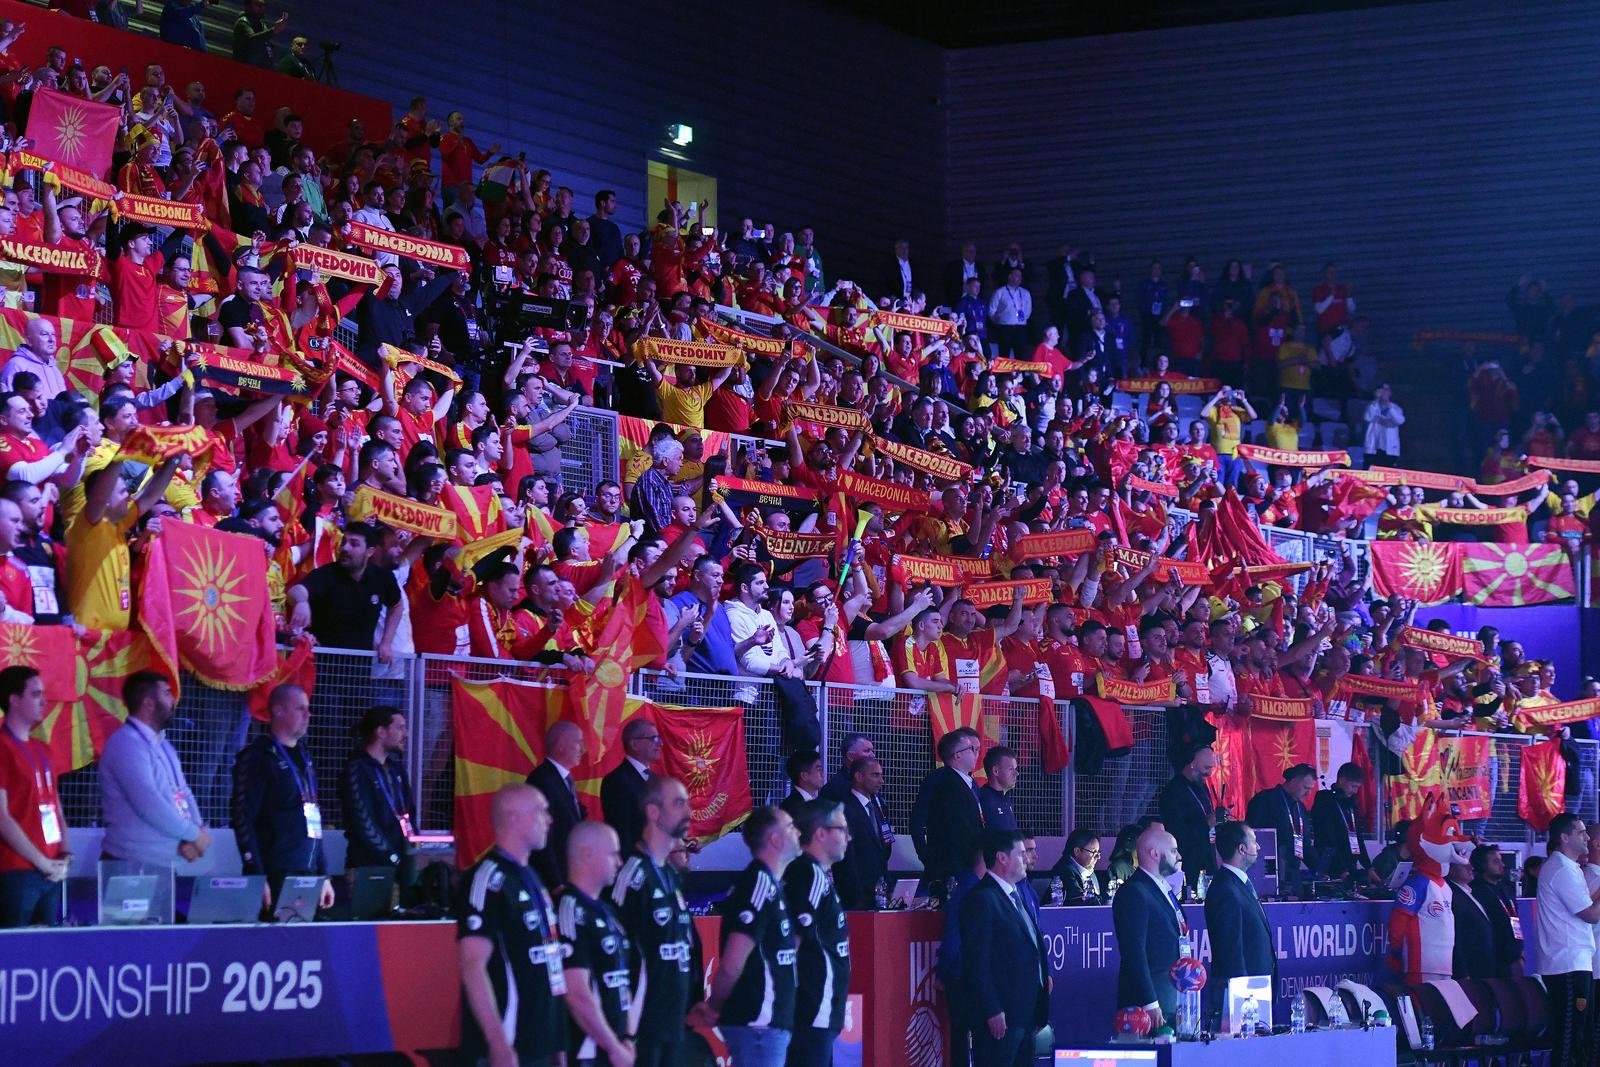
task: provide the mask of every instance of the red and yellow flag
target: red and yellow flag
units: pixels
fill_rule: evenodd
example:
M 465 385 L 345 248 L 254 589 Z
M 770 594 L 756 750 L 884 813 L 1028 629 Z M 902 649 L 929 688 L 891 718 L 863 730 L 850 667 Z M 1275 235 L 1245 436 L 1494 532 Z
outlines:
M 1423 728 L 1402 756 L 1402 773 L 1389 779 L 1387 785 L 1389 791 L 1391 823 L 1403 819 L 1416 819 L 1422 814 L 1428 795 L 1439 791 L 1442 785 L 1444 767 L 1440 752 L 1438 731 Z
M 86 100 L 66 92 L 41 88 L 34 92 L 27 122 L 27 135 L 31 145 L 31 153 L 101 179 L 110 172 L 114 145 L 121 119 L 121 110 L 115 105 Z
M 499 497 L 492 486 L 462 487 L 448 484 L 441 495 L 441 504 L 457 518 L 457 539 L 464 543 L 482 539 L 503 531 L 504 523 Z
M 83 679 L 79 678 L 78 661 L 79 641 L 69 626 L 38 626 L 30 624 L 0 623 L 0 667 L 27 666 L 39 671 L 46 701 L 75 701 L 83 695 Z
M 168 522 L 151 542 L 140 587 L 139 622 L 167 666 L 176 688 L 179 666 L 189 669 L 209 687 L 238 691 L 249 690 L 277 669 L 274 625 L 266 578 L 267 560 L 261 540 L 186 523 Z
M 1400 541 L 1373 541 L 1368 548 L 1373 592 L 1385 597 L 1397 595 L 1426 606 L 1442 603 L 1459 593 L 1462 587 L 1462 544 Z
M 1458 545 L 1462 552 L 1462 583 L 1468 602 L 1485 607 L 1504 607 L 1533 605 L 1574 598 L 1577 589 L 1570 559 L 1563 546 L 1555 544 L 1523 544 L 1469 543 Z
M 82 691 L 78 698 L 51 702 L 45 718 L 32 734 L 50 748 L 53 769 L 60 775 L 87 765 L 98 757 L 107 739 L 123 722 L 127 711 L 122 699 L 122 687 L 128 676 L 138 670 L 160 669 L 149 638 L 135 631 L 90 631 L 78 639 L 73 661 L 75 673 L 81 681 Z
M 1546 831 L 1554 817 L 1564 811 L 1566 772 L 1566 762 L 1561 758 L 1559 742 L 1552 740 L 1522 747 L 1517 814 L 1536 831 Z
M 753 805 L 746 749 L 742 707 L 698 708 L 641 703 L 640 711 L 656 723 L 663 745 L 658 771 L 683 782 L 689 794 L 691 814 L 690 836 L 703 844 L 716 840 L 747 820 Z
M 1304 763 L 1315 765 L 1316 749 L 1315 721 L 1309 718 L 1290 720 L 1266 719 L 1253 714 L 1248 719 L 1246 753 L 1249 777 L 1254 790 L 1267 789 L 1283 782 L 1283 772 L 1293 765 Z
M 294 684 L 305 690 L 308 695 L 314 692 L 316 665 L 312 642 L 303 635 L 287 654 L 278 653 L 276 669 L 251 690 L 248 700 L 248 708 L 253 719 L 264 723 L 270 721 L 268 702 L 273 689 L 282 684 Z
M 457 677 L 451 681 L 451 705 L 454 747 L 454 827 L 456 862 L 462 870 L 474 864 L 494 843 L 491 809 L 492 795 L 504 785 L 523 783 L 543 756 L 543 739 L 552 719 L 551 708 L 564 691 L 558 688 L 504 680 L 483 683 L 467 682 Z
M 1216 729 L 1216 736 L 1211 745 L 1217 758 L 1216 771 L 1205 781 L 1214 807 L 1219 809 L 1226 805 L 1234 817 L 1242 817 L 1247 803 L 1258 789 L 1253 774 L 1253 764 L 1249 756 L 1249 723 L 1246 717 L 1226 714 L 1210 714 L 1208 719 Z

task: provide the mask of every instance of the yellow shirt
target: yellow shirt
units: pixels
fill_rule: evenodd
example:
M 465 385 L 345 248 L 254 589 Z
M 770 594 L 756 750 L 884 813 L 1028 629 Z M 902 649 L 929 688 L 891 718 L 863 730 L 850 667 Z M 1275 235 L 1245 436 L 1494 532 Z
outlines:
M 81 513 L 68 527 L 66 535 L 68 600 L 75 620 L 88 629 L 125 630 L 129 627 L 131 603 L 131 556 L 126 537 L 137 521 L 137 512 L 130 502 L 127 514 L 120 523 L 108 518 L 92 525 Z
M 1291 423 L 1274 422 L 1269 424 L 1266 430 L 1266 439 L 1267 447 L 1280 450 L 1294 451 L 1299 449 L 1299 429 Z
M 1316 362 L 1316 351 L 1307 345 L 1291 341 L 1287 341 L 1278 348 L 1277 358 L 1281 389 L 1309 390 L 1311 384 L 1312 368 Z
M 1242 426 L 1239 415 L 1230 407 L 1219 405 L 1206 417 L 1210 427 L 1212 444 L 1219 456 L 1231 456 L 1235 454 L 1240 441 Z
M 1596 499 L 1600 494 L 1592 493 L 1576 498 L 1574 514 L 1581 519 L 1587 520 L 1595 506 Z M 1552 515 L 1560 513 L 1560 497 L 1557 493 L 1547 491 L 1546 504 Z
M 709 381 L 699 383 L 686 390 L 664 379 L 657 386 L 657 392 L 662 410 L 662 420 L 676 425 L 702 429 L 705 425 L 705 407 L 714 390 L 713 386 Z

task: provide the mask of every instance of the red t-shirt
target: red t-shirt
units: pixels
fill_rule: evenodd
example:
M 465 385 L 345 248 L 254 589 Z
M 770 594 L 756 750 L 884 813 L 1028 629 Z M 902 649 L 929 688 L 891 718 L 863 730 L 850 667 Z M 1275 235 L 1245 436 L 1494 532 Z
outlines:
M 1349 295 L 1348 287 L 1343 284 L 1332 286 L 1322 282 L 1313 291 L 1313 304 L 1320 304 L 1332 295 L 1334 301 L 1324 310 L 1318 313 L 1317 326 L 1319 334 L 1326 333 L 1335 327 L 1345 325 L 1350 317 L 1347 302 Z
M 1096 676 L 1103 668 L 1101 662 L 1072 645 L 1048 640 L 1042 643 L 1040 653 L 1041 660 L 1048 665 L 1057 698 L 1064 699 L 1075 698 L 1096 690 Z
M 162 323 L 157 295 L 160 275 L 164 267 L 164 256 L 159 252 L 154 252 L 141 264 L 136 264 L 125 254 L 110 262 L 115 325 L 147 332 L 161 332 Z
M 1250 340 L 1248 328 L 1241 319 L 1219 317 L 1211 321 L 1210 328 L 1213 358 L 1218 361 L 1236 363 L 1244 360 Z
M 30 842 L 48 858 L 58 858 L 62 853 L 65 827 L 48 750 L 44 744 L 32 738 L 20 742 L 9 729 L 0 729 L 0 786 L 5 791 L 9 816 L 20 826 Z M 4 843 L 0 843 L 0 872 L 34 870 L 31 863 Z M 48 841 L 45 832 L 46 819 L 54 824 L 54 842 Z
M 470 137 L 453 132 L 447 132 L 441 137 L 439 148 L 441 163 L 441 177 L 443 188 L 448 188 L 471 182 L 474 162 L 484 162 L 488 154 L 480 152 Z
M 1198 359 L 1203 351 L 1204 337 L 1204 327 L 1198 319 L 1189 315 L 1173 315 L 1166 323 L 1169 340 L 1169 354 L 1172 359 Z
M 397 409 L 397 417 L 402 427 L 403 446 L 402 451 L 402 462 L 413 446 L 424 438 L 435 440 L 434 413 L 430 410 L 419 415 L 415 414 L 403 405 Z
M 43 286 L 43 304 L 45 313 L 52 314 L 84 324 L 92 324 L 95 320 L 96 301 L 95 296 L 97 279 L 93 276 L 51 272 L 45 275 Z M 87 239 L 63 237 L 53 247 L 85 252 L 94 251 L 94 247 Z
M 43 458 L 49 454 L 49 447 L 34 433 L 23 439 L 8 431 L 0 435 L 0 478 L 4 478 L 11 467 L 19 463 L 33 462 Z
M 1031 358 L 1033 362 L 1044 362 L 1050 366 L 1049 376 L 1053 378 L 1059 378 L 1069 370 L 1070 363 L 1066 356 L 1057 348 L 1041 343 L 1036 347 Z
M 258 121 L 253 117 L 236 112 L 231 112 L 222 119 L 221 127 L 226 128 L 231 127 L 240 142 L 252 148 L 262 147 L 264 140 L 264 130 Z
M 707 429 L 735 433 L 745 433 L 750 429 L 753 413 L 751 403 L 728 387 L 724 386 L 714 391 L 705 408 L 705 420 Z
M 843 626 L 835 624 L 831 646 L 825 639 L 823 646 L 823 660 L 827 665 L 824 681 L 838 684 L 851 684 L 855 682 L 852 659 Z M 822 636 L 822 618 L 809 617 L 797 623 L 795 629 L 807 646 Z

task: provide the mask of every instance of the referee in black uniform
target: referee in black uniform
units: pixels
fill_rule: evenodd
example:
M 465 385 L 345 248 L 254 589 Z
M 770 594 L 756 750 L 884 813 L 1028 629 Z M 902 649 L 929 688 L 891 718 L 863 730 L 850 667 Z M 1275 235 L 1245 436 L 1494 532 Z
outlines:
M 568 1044 L 568 1064 L 604 1067 L 633 1063 L 633 1046 L 628 1038 L 631 992 L 629 940 L 617 916 L 602 898 L 602 890 L 614 880 L 622 864 L 617 831 L 602 822 L 586 821 L 579 823 L 568 837 L 566 859 L 568 882 L 562 889 L 557 906 L 557 926 L 565 954 L 564 969 L 568 1010 L 572 1022 Z
M 787 1057 L 787 1067 L 832 1067 L 834 1042 L 843 1028 L 850 969 L 849 941 L 844 909 L 833 883 L 831 868 L 843 859 L 850 836 L 843 806 L 833 801 L 815 800 L 805 805 L 797 820 L 802 854 L 786 869 L 783 879 L 787 906 L 799 939 L 794 1029 Z
M 539 791 L 522 783 L 502 787 L 493 798 L 492 816 L 496 846 L 469 871 L 458 921 L 458 948 L 464 997 L 463 1048 L 478 1064 L 500 1067 L 543 1065 L 567 1049 L 567 1023 L 563 1001 L 565 990 L 562 947 L 556 936 L 554 908 L 544 887 L 528 864 L 529 856 L 547 842 L 551 820 L 547 801 Z
M 685 1019 L 699 980 L 692 966 L 694 938 L 692 923 L 676 869 L 667 860 L 672 851 L 684 841 L 690 828 L 690 808 L 687 790 L 678 779 L 654 774 L 645 785 L 641 834 L 636 850 L 624 863 L 608 895 L 632 944 L 631 983 L 641 1001 L 636 1033 L 635 1067 L 676 1067 L 685 1037 Z

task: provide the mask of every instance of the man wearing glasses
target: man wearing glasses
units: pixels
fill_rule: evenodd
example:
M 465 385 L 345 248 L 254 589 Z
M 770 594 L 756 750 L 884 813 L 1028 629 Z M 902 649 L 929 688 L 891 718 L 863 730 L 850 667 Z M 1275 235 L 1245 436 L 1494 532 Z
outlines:
M 1078 828 L 1068 836 L 1062 857 L 1051 874 L 1061 879 L 1064 889 L 1064 902 L 1068 905 L 1098 905 L 1107 902 L 1101 877 L 1095 869 L 1101 855 L 1099 839 L 1091 829 Z
M 662 752 L 662 738 L 656 726 L 649 718 L 635 717 L 623 728 L 622 737 L 625 759 L 602 779 L 600 797 L 604 821 L 617 831 L 624 857 L 630 856 L 643 833 L 645 789 L 652 775 L 651 766 L 660 760 Z
M 784 871 L 784 889 L 788 908 L 798 936 L 797 983 L 793 1036 L 788 1051 L 787 1067 L 829 1067 L 835 1040 L 843 1028 L 850 969 L 849 943 L 845 912 L 833 883 L 831 869 L 843 859 L 851 837 L 843 805 L 818 799 L 807 804 L 796 820 L 803 854 Z

